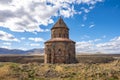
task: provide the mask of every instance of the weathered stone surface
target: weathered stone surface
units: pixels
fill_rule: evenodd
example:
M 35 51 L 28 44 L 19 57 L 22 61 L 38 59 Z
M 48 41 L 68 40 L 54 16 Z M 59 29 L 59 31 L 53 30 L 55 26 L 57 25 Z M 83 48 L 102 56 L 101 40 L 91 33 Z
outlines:
M 65 23 L 64 22 L 62 18 L 60 18 L 52 28 L 51 31 L 51 39 L 45 42 L 45 53 L 44 62 L 47 63 L 75 63 L 75 42 L 69 39 L 69 29 Z

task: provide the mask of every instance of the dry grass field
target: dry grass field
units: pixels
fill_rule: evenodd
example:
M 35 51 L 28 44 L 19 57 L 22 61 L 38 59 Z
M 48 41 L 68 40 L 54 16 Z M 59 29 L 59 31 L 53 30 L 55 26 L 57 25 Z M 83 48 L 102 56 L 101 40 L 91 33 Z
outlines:
M 120 80 L 120 55 L 78 55 L 77 57 L 78 63 L 74 64 L 43 64 L 43 56 L 0 56 L 0 80 Z

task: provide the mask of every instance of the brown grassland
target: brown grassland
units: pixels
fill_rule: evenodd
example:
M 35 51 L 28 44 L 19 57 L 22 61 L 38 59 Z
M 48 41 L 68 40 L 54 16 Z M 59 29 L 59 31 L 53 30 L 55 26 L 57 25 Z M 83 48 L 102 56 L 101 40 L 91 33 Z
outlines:
M 0 80 L 120 80 L 120 55 L 77 55 L 77 57 L 78 63 L 74 64 L 44 64 L 43 61 L 43 56 L 0 56 Z

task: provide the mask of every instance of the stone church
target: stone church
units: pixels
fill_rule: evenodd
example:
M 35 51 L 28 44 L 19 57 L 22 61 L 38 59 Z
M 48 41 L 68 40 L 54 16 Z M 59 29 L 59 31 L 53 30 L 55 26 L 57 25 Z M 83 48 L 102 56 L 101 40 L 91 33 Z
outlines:
M 45 42 L 45 52 L 44 59 L 44 63 L 54 63 L 52 64 L 57 63 L 75 63 L 76 60 L 75 55 L 75 42 L 69 39 L 69 29 L 61 17 L 60 18 L 54 25 L 51 29 L 51 39 Z

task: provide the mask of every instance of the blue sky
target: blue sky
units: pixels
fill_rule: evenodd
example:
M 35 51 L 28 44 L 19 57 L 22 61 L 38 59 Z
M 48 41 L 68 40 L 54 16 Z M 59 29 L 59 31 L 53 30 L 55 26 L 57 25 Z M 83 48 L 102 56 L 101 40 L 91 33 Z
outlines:
M 93 53 L 97 52 L 110 53 L 119 53 L 120 51 L 120 0 L 55 0 L 27 0 L 0 0 L 0 47 L 4 48 L 15 49 L 21 49 L 26 50 L 36 48 L 43 48 L 44 46 L 44 42 L 49 39 L 50 39 L 50 30 L 51 28 L 59 18 L 61 15 L 67 25 L 70 29 L 70 38 L 76 42 L 76 48 L 77 52 L 84 52 L 89 53 L 87 52 Z

